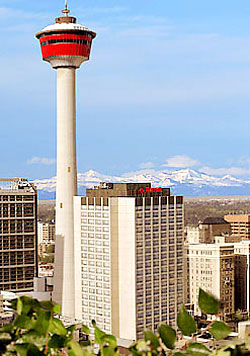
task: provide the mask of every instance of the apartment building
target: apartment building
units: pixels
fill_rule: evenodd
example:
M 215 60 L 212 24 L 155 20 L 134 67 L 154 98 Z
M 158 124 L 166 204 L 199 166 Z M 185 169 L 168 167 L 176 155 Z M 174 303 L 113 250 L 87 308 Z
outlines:
M 224 218 L 230 225 L 231 226 L 232 234 L 233 235 L 239 236 L 241 240 L 248 239 L 246 240 L 250 240 L 250 215 L 248 214 L 227 214 L 229 215 L 225 215 Z
M 36 189 L 33 184 L 26 179 L 18 178 L 12 179 L 0 179 L 0 290 L 16 292 L 33 291 L 33 279 L 37 274 L 37 194 Z
M 234 245 L 227 243 L 215 243 L 213 244 L 190 244 L 186 246 L 187 250 L 187 259 L 189 267 L 189 283 L 188 287 L 189 297 L 189 302 L 194 305 L 194 315 L 201 315 L 198 305 L 198 301 L 199 289 L 200 287 L 216 296 L 221 302 L 223 307 L 222 312 L 225 318 L 235 312 L 235 276 L 234 253 Z
M 100 186 L 87 190 L 85 197 L 74 197 L 74 201 L 75 291 L 76 318 L 83 320 L 88 326 L 93 318 L 98 325 L 107 332 L 113 332 L 118 338 L 134 340 L 142 337 L 144 328 L 156 330 L 160 322 L 166 322 L 172 325 L 176 324 L 178 310 L 184 299 L 183 272 L 184 261 L 183 254 L 183 227 L 183 196 L 171 196 L 169 188 L 152 188 L 150 183 L 101 183 Z

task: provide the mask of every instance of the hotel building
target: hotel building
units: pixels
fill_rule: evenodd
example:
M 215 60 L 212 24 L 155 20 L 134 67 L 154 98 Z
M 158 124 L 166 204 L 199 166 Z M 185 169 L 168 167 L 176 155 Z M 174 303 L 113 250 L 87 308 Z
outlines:
M 165 322 L 171 325 L 176 325 L 177 314 L 184 297 L 183 275 L 184 271 L 184 248 L 183 196 L 171 196 L 169 188 L 151 188 L 151 183 L 101 183 L 100 186 L 87 190 L 85 197 L 74 197 L 74 227 L 75 279 L 75 317 L 82 320 L 85 324 L 90 325 L 92 319 L 96 320 L 98 326 L 108 333 L 113 333 L 120 338 L 134 340 L 142 337 L 144 328 L 156 330 L 160 322 Z

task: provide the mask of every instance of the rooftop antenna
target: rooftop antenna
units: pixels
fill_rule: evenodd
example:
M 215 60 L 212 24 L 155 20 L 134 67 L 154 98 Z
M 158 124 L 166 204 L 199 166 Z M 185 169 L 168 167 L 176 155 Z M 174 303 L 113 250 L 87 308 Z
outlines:
M 67 17 L 70 12 L 70 10 L 68 10 L 67 4 L 67 0 L 65 0 L 65 7 L 62 11 L 62 13 L 64 13 L 66 17 Z

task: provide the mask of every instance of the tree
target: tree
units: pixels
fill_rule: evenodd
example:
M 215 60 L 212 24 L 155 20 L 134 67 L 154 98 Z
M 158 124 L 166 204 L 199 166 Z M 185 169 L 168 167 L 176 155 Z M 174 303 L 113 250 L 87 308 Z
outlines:
M 8 324 L 0 329 L 0 351 L 1 355 L 8 356 L 14 355 L 21 356 L 63 355 L 74 356 L 116 356 L 120 355 L 118 350 L 116 338 L 112 335 L 107 334 L 98 328 L 95 322 L 92 322 L 94 330 L 94 340 L 77 343 L 73 339 L 74 326 L 66 328 L 56 315 L 60 313 L 60 306 L 48 301 L 39 302 L 35 299 L 24 296 L 12 301 L 12 307 L 16 312 L 16 317 L 13 323 Z M 196 341 L 194 334 L 197 330 L 197 326 L 193 317 L 189 314 L 184 305 L 182 305 L 178 314 L 177 322 L 179 331 L 183 336 L 190 336 L 190 339 L 179 350 L 177 342 L 178 337 L 176 331 L 171 327 L 166 324 L 161 324 L 158 329 L 158 333 L 156 334 L 149 330 L 144 330 L 144 340 L 140 340 L 132 344 L 129 349 L 132 356 L 163 356 L 170 355 L 179 356 L 183 355 L 198 356 L 218 355 L 219 356 L 242 355 L 250 355 L 250 346 L 248 342 L 236 340 L 232 343 L 219 350 L 211 350 L 204 345 Z M 216 298 L 200 289 L 199 296 L 199 306 L 202 312 L 207 314 L 216 315 L 219 313 L 220 303 Z M 212 321 L 202 333 L 209 331 L 215 340 L 221 340 L 227 337 L 231 333 L 231 329 L 223 322 L 219 321 Z M 90 335 L 90 329 L 83 325 L 83 331 L 86 335 Z

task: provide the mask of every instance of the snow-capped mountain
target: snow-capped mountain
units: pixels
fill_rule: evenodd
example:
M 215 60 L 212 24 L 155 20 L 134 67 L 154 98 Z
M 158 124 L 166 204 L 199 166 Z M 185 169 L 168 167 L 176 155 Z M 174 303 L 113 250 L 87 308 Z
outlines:
M 86 188 L 90 188 L 102 182 L 151 182 L 153 187 L 154 186 L 170 187 L 172 192 L 175 194 L 181 194 L 185 196 L 219 196 L 242 195 L 250 195 L 250 181 L 241 180 L 230 175 L 219 177 L 212 176 L 207 174 L 190 169 L 182 169 L 173 171 L 167 170 L 159 171 L 153 170 L 143 170 L 127 173 L 121 176 L 117 176 L 105 175 L 95 171 L 91 170 L 87 172 L 78 174 L 78 186 L 79 194 L 84 194 Z M 52 199 L 55 197 L 56 183 L 56 176 L 48 179 L 38 179 L 34 181 L 38 189 L 40 199 Z

